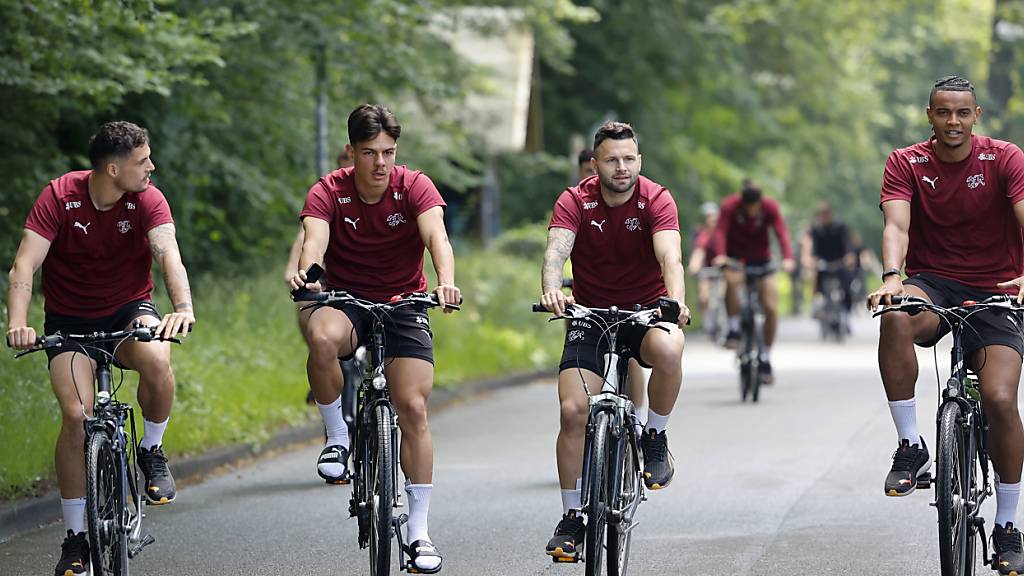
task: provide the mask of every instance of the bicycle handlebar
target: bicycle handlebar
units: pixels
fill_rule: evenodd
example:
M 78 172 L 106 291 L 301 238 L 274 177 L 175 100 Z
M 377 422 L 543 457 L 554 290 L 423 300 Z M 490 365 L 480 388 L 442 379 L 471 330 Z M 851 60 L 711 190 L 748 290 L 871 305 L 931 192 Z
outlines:
M 658 307 L 637 310 L 621 309 L 617 307 L 607 308 L 592 308 L 577 304 L 571 304 L 566 309 L 566 315 L 552 318 L 552 320 L 559 319 L 579 319 L 589 316 L 596 316 L 613 321 L 624 320 L 636 320 L 645 323 L 652 323 L 652 321 L 662 321 L 677 324 L 681 309 L 679 302 L 671 298 L 661 297 L 658 302 Z M 551 312 L 540 303 L 533 303 L 532 312 L 549 313 Z M 657 311 L 662 312 L 659 318 L 654 317 Z
M 182 343 L 176 338 L 167 338 L 156 334 L 157 326 L 138 326 L 134 328 L 110 332 L 94 332 L 87 334 L 63 334 L 59 332 L 44 336 L 37 336 L 33 347 L 22 351 L 15 355 L 15 359 L 29 354 L 45 350 L 63 347 L 65 341 L 70 340 L 86 345 L 112 341 L 131 340 L 142 342 L 159 341 L 166 341 L 178 344 Z
M 311 302 L 304 309 L 310 306 L 335 306 L 343 304 L 351 304 L 368 310 L 376 308 L 393 309 L 414 305 L 429 307 L 440 307 L 436 293 L 413 293 L 381 303 L 360 299 L 345 291 L 329 291 L 313 292 L 302 288 L 292 292 L 294 302 Z M 458 304 L 446 303 L 445 309 L 461 310 L 462 298 Z
M 942 316 L 977 312 L 982 310 L 999 308 L 1011 311 L 1024 311 L 1024 307 L 1017 303 L 1014 296 L 1002 294 L 996 294 L 982 301 L 967 300 L 958 306 L 944 307 L 936 305 L 923 298 L 911 295 L 903 296 L 891 296 L 892 305 L 888 305 L 873 313 L 873 318 L 889 312 L 897 312 L 918 313 L 926 310 Z

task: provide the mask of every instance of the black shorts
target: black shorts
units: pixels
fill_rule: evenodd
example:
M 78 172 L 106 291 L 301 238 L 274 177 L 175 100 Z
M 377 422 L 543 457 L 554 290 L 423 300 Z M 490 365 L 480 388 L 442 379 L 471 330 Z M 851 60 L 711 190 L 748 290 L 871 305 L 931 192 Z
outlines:
M 965 355 L 969 360 L 972 353 L 986 346 L 995 345 L 1008 346 L 1024 357 L 1024 336 L 1022 336 L 1020 318 L 1017 314 L 1010 315 L 1001 310 L 987 310 L 973 314 L 969 319 L 963 334 L 963 343 Z M 961 305 L 965 300 L 981 301 L 995 294 L 975 288 L 929 273 L 921 273 L 906 279 L 903 284 L 915 286 L 923 290 L 934 304 L 945 307 Z M 951 330 L 941 319 L 935 335 L 932 339 L 917 344 L 923 347 L 932 347 Z
M 564 348 L 558 371 L 569 369 L 583 368 L 598 374 L 605 374 L 604 357 L 609 350 L 609 342 L 604 323 L 588 319 L 568 319 Z M 626 324 L 619 328 L 618 341 L 620 353 L 624 345 L 631 351 L 633 356 L 642 367 L 652 368 L 640 358 L 640 348 L 643 339 L 651 327 Z
M 161 316 L 152 301 L 146 300 L 137 300 L 124 305 L 109 316 L 89 319 L 46 313 L 44 321 L 44 334 L 49 335 L 59 331 L 64 334 L 88 334 L 94 332 L 112 332 L 128 328 L 135 319 L 145 316 L 150 316 L 160 320 Z M 61 353 L 71 351 L 77 351 L 86 353 L 96 361 L 102 353 L 95 348 L 103 350 L 112 355 L 115 342 L 105 342 L 87 348 L 73 343 L 65 343 L 64 347 L 46 350 L 49 361 Z M 118 367 L 124 367 L 115 362 Z
M 429 317 L 426 311 L 407 308 L 392 312 L 383 318 L 385 339 L 384 358 L 418 358 L 434 364 L 432 334 L 429 324 Z M 355 306 L 344 306 L 341 311 L 346 314 L 353 326 L 358 344 L 369 347 L 373 318 L 367 311 Z

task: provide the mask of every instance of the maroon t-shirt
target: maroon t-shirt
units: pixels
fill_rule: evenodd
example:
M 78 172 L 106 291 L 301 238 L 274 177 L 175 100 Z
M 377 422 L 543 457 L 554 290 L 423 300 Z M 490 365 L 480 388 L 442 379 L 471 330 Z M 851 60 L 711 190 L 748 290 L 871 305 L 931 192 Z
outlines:
M 577 234 L 571 254 L 574 298 L 582 305 L 596 307 L 648 305 L 667 293 L 660 265 L 655 256 L 652 237 L 658 231 L 679 229 L 676 204 L 669 191 L 658 184 L 641 176 L 629 201 L 617 207 L 609 207 L 602 198 L 598 176 L 590 176 L 564 191 L 556 202 L 549 227 L 565 228 Z
M 446 205 L 434 184 L 425 174 L 396 165 L 390 174 L 388 189 L 377 204 L 363 203 L 355 189 L 353 168 L 342 168 L 322 177 L 309 191 L 300 218 L 314 217 L 330 223 L 331 234 L 325 258 L 327 288 L 347 290 L 373 301 L 385 301 L 394 296 L 410 292 L 427 290 L 427 283 L 423 271 L 424 246 L 416 220 L 419 215 L 431 208 Z
M 88 181 L 91 171 L 75 171 L 51 181 L 38 198 L 28 216 L 24 227 L 50 240 L 51 244 L 42 266 L 42 284 L 46 312 L 88 319 L 109 316 L 129 302 L 150 298 L 153 286 L 151 275 L 151 255 L 147 233 L 154 227 L 173 222 L 169 207 L 161 191 L 151 184 L 143 192 L 125 194 L 109 211 L 96 210 L 88 193 Z
M 773 229 L 781 248 L 783 258 L 792 259 L 793 255 L 787 228 L 777 202 L 769 198 L 762 198 L 760 214 L 752 218 L 744 211 L 740 194 L 735 194 L 726 198 L 722 201 L 716 233 L 724 244 L 726 254 L 730 257 L 747 263 L 756 264 L 766 263 L 771 260 L 771 249 L 769 235 L 769 228 Z
M 1021 276 L 1024 272 L 1024 239 L 1012 206 L 1024 198 L 1024 155 L 1017 145 L 983 136 L 972 136 L 970 156 L 957 164 L 941 162 L 934 153 L 931 140 L 893 151 L 885 165 L 880 201 L 905 200 L 910 202 L 911 214 L 906 269 L 908 275 L 927 272 L 987 291 L 997 292 L 996 284 Z M 1006 289 L 1001 292 L 1016 293 L 1016 289 Z
M 705 252 L 705 266 L 710 265 L 711 261 L 719 255 L 724 253 L 721 247 L 722 243 L 721 237 L 715 233 L 715 229 L 702 227 L 695 236 L 693 244 L 694 250 L 702 248 Z

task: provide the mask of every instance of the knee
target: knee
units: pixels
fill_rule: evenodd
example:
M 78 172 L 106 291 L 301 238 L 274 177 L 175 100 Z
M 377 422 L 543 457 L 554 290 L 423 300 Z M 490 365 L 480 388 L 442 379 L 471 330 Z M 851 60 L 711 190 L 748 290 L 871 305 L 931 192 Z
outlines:
M 92 410 L 90 406 L 84 413 L 81 405 L 76 405 L 72 407 L 62 407 L 62 430 L 64 434 L 84 442 L 84 426 L 86 419 L 92 416 Z
M 885 314 L 881 316 L 880 327 L 880 338 L 901 340 L 912 339 L 913 335 L 910 317 L 905 314 L 898 313 L 894 314 Z
M 685 344 L 685 338 L 680 330 L 678 333 L 674 333 L 671 338 L 667 338 L 660 342 L 654 348 L 651 360 L 651 364 L 655 369 L 664 370 L 672 370 L 681 369 L 682 356 Z
M 398 421 L 403 431 L 410 430 L 423 430 L 427 428 L 427 402 L 425 397 L 417 395 L 407 398 L 397 399 L 393 398 L 398 415 Z
M 174 380 L 169 355 L 160 354 L 152 356 L 144 360 L 137 369 L 140 375 L 141 380 L 153 384 L 160 384 L 169 383 L 173 386 Z
M 335 362 L 340 348 L 340 340 L 333 335 L 327 332 L 318 332 L 309 334 L 308 339 L 310 354 L 313 359 Z
M 574 435 L 582 434 L 585 428 L 588 417 L 588 405 L 586 401 L 582 402 L 576 399 L 567 399 L 560 402 L 560 420 L 562 432 Z
M 993 420 L 1007 421 L 1011 421 L 1015 418 L 1019 419 L 1019 414 L 1017 404 L 1017 396 L 1013 387 L 1005 386 L 986 391 L 984 399 L 984 406 L 986 414 Z

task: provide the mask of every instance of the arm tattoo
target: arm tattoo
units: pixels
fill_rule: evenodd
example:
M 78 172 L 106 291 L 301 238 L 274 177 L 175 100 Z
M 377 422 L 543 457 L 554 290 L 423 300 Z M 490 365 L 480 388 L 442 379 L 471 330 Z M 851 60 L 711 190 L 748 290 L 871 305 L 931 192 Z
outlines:
M 571 254 L 576 234 L 564 228 L 550 228 L 548 238 L 548 243 L 545 252 L 542 270 L 542 291 L 558 290 L 561 286 L 565 263 Z
M 150 249 L 154 259 L 161 260 L 170 250 L 176 250 L 175 228 L 173 224 L 169 223 L 152 228 L 147 235 L 150 243 Z
M 16 281 L 12 282 L 10 286 L 12 290 L 18 290 L 30 293 L 32 292 L 32 284 L 25 282 Z

